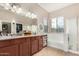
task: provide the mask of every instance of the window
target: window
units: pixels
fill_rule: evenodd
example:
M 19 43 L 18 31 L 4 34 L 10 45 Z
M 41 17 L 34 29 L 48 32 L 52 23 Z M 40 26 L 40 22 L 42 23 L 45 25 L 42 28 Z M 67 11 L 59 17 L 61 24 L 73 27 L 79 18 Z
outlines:
M 49 32 L 48 31 L 48 22 L 47 17 L 44 17 L 43 20 L 44 32 L 45 33 Z
M 61 17 L 56 17 L 51 20 L 51 31 L 54 32 L 64 32 L 64 17 L 60 16 Z

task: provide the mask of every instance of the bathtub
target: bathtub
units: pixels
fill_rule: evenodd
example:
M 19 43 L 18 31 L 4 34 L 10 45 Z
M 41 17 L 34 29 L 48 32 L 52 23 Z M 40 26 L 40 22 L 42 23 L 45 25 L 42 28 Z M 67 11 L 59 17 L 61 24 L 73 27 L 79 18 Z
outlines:
M 65 50 L 65 46 L 64 39 L 64 34 L 62 33 L 49 33 L 48 36 L 48 46 L 53 47 L 58 49 Z

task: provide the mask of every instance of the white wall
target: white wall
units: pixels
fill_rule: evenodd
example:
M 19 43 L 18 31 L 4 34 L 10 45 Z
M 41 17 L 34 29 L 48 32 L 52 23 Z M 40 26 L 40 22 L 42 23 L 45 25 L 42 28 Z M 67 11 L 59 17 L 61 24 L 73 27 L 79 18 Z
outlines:
M 16 21 L 15 23 L 11 22 L 11 32 L 12 34 L 16 34 Z
M 0 19 L 0 31 L 2 31 L 2 24 Z

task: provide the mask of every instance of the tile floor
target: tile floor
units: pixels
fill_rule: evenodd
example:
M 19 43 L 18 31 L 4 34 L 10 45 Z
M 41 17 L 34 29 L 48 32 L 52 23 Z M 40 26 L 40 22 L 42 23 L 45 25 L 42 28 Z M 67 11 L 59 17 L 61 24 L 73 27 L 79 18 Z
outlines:
M 48 47 L 43 48 L 42 50 L 32 56 L 78 56 L 69 52 L 65 52 L 61 50 L 54 48 Z
M 40 51 L 37 53 L 33 55 L 35 56 L 64 56 L 65 55 L 64 51 L 63 51 L 49 47 L 46 47 L 44 48 Z

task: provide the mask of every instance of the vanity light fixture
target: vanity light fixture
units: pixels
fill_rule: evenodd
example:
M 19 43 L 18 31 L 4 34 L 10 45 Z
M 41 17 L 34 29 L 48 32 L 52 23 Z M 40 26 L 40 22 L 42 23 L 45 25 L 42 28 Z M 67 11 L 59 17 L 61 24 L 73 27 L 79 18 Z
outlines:
M 22 8 L 17 8 L 19 9 L 15 12 L 19 14 L 20 13 L 22 13 Z
M 29 13 L 28 11 L 26 14 L 26 17 L 30 17 L 31 15 L 30 11 Z
M 32 19 L 37 18 L 37 14 L 36 16 L 35 14 L 31 12 L 27 12 L 26 14 L 26 18 L 27 17 Z
M 37 15 L 32 12 L 29 10 L 28 12 L 24 12 L 22 9 L 20 4 L 16 3 L 3 3 L 5 4 L 0 4 L 0 6 L 1 6 L 7 10 L 11 11 L 15 13 L 19 14 L 31 19 L 37 18 Z

